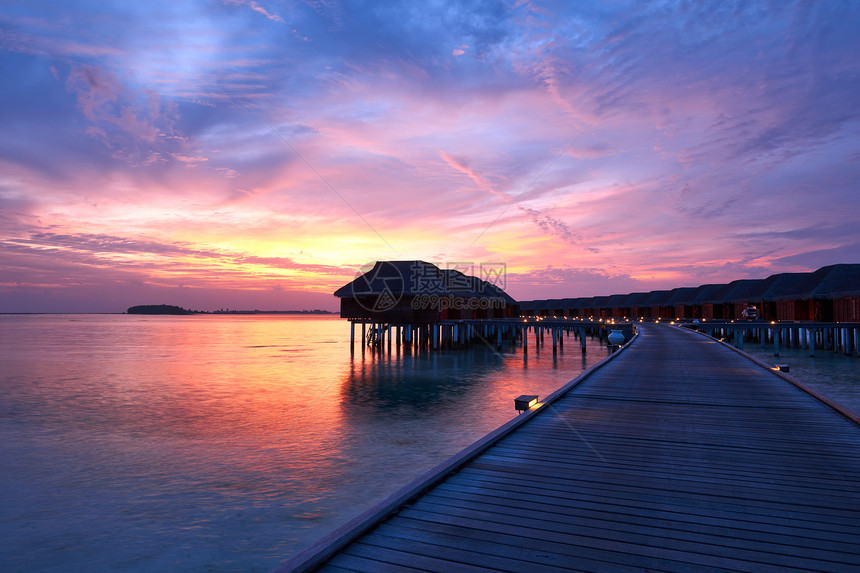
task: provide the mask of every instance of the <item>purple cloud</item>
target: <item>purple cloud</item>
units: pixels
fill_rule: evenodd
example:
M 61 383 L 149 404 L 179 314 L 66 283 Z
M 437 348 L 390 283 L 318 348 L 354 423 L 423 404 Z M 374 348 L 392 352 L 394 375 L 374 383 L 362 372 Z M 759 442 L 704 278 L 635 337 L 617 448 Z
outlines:
M 0 55 L 5 89 L 0 91 L 0 268 L 19 285 L 59 285 L 66 276 L 95 288 L 100 284 L 181 282 L 200 288 L 250 290 L 277 284 L 283 291 L 328 289 L 342 268 L 378 258 L 433 258 L 505 260 L 519 272 L 518 297 L 533 298 L 547 286 L 628 292 L 803 270 L 850 256 L 860 239 L 857 226 L 860 143 L 858 120 L 860 7 L 850 3 L 700 2 L 689 4 L 519 2 L 515 3 L 315 2 L 294 4 L 241 0 L 109 4 L 75 0 L 37 5 L 23 3 L 0 10 Z M 577 291 L 569 296 L 605 294 Z

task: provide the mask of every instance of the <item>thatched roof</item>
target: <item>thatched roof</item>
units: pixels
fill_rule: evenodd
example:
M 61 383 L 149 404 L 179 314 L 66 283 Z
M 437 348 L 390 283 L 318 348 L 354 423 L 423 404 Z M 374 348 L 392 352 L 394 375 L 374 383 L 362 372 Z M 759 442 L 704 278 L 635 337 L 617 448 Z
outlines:
M 594 308 L 595 297 L 584 297 L 578 299 L 578 300 L 573 308 L 579 310 L 586 310 Z
M 466 275 L 459 271 L 451 269 L 441 269 L 430 263 L 418 260 L 412 261 L 377 261 L 369 271 L 363 273 L 351 282 L 337 290 L 334 295 L 339 298 L 354 298 L 386 294 L 397 296 L 410 295 L 426 295 L 453 296 L 465 298 L 501 298 L 511 305 L 517 302 L 496 285 L 476 277 Z
M 665 304 L 668 305 L 691 305 L 698 291 L 702 287 L 680 287 L 670 291 L 670 294 Z
M 647 302 L 651 295 L 651 292 L 639 292 L 635 293 L 631 293 L 627 301 L 627 306 L 634 307 L 642 307 L 647 306 Z
M 860 296 L 860 265 L 841 264 L 828 266 L 811 273 L 785 273 L 771 277 L 776 279 L 769 289 L 765 294 L 766 299 L 774 301 L 820 299 L 830 299 L 851 296 Z
M 665 305 L 667 301 L 671 295 L 671 291 L 667 290 L 659 290 L 655 291 L 651 291 L 649 294 L 650 296 L 646 299 L 645 306 L 660 306 Z
M 860 264 L 839 264 L 825 267 L 809 273 L 781 273 L 762 279 L 740 279 L 727 284 L 708 284 L 697 287 L 682 287 L 670 290 L 659 290 L 651 292 L 557 300 L 531 301 L 531 308 L 550 309 L 558 308 L 583 310 L 587 309 L 710 304 L 760 302 L 792 300 L 829 299 L 860 295 Z
M 725 284 L 708 284 L 697 287 L 682 287 L 674 289 L 605 296 L 536 300 L 519 303 L 522 310 L 534 311 L 547 310 L 585 310 L 609 308 L 737 303 L 795 300 L 828 299 L 860 295 L 860 264 L 840 264 L 825 267 L 809 273 L 781 273 L 762 279 L 744 279 Z M 335 292 L 339 298 L 376 295 L 388 292 L 396 295 L 414 295 L 431 294 L 468 298 L 501 297 L 509 304 L 518 304 L 505 291 L 493 283 L 449 269 L 444 270 L 424 261 L 380 261 L 370 270 Z
M 722 302 L 725 298 L 726 294 L 731 290 L 731 285 L 727 284 L 708 284 L 702 286 L 695 297 L 692 304 L 698 305 L 703 304 L 716 304 Z
M 606 302 L 606 306 L 610 308 L 623 308 L 627 306 L 627 302 L 631 296 L 628 294 L 616 294 L 609 296 Z

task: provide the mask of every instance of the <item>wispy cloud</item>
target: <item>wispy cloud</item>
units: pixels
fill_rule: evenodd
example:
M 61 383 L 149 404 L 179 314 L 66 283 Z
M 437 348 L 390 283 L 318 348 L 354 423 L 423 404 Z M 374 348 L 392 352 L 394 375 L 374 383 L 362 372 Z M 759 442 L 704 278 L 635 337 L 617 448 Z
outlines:
M 272 21 L 281 23 L 285 23 L 284 19 L 277 14 L 271 12 L 254 0 L 224 0 L 226 4 L 236 6 L 246 6 L 257 13 Z
M 804 270 L 850 256 L 858 243 L 860 125 L 858 42 L 860 7 L 850 3 L 784 3 L 708 2 L 662 5 L 632 2 L 614 4 L 394 2 L 358 6 L 348 2 L 283 3 L 261 0 L 93 4 L 78 0 L 49 6 L 21 3 L 0 12 L 0 42 L 4 87 L 0 92 L 0 265 L 20 298 L 27 288 L 57 289 L 72 280 L 104 294 L 117 284 L 153 285 L 260 292 L 272 287 L 319 292 L 337 285 L 339 271 L 380 257 L 505 260 L 515 270 L 517 297 L 578 296 L 726 281 L 745 276 Z

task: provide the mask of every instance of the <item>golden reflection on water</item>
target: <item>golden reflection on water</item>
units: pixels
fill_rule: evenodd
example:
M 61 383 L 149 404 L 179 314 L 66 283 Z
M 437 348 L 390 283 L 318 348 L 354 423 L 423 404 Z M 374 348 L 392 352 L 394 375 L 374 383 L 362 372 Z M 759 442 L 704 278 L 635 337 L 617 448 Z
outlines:
M 142 570 L 158 570 L 163 555 L 171 554 L 173 568 L 195 568 L 204 563 L 236 562 L 238 569 L 267 569 L 516 415 L 512 399 L 521 394 L 547 395 L 606 354 L 597 347 L 584 359 L 575 344 L 568 354 L 530 349 L 526 361 L 520 349 L 435 352 L 349 353 L 349 324 L 334 317 L 270 316 L 200 316 L 162 317 L 78 315 L 64 316 L 2 317 L 0 423 L 6 439 L 0 446 L 0 456 L 9 461 L 0 480 L 4 494 L 1 511 L 15 522 L 14 532 L 1 542 L 3 555 L 16 555 L 12 568 L 43 570 L 80 569 L 96 561 L 108 569 L 135 566 Z M 73 549 L 57 553 L 73 532 L 80 532 Z M 178 544 L 194 548 L 187 557 L 172 555 Z M 26 554 L 16 547 L 42 547 Z

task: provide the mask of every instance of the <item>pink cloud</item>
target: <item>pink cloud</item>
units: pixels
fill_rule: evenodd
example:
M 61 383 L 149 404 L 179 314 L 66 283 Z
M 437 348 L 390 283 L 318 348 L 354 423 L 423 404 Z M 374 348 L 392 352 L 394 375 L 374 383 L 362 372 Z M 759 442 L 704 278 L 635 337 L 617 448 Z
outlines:
M 182 155 L 178 153 L 171 153 L 170 155 L 176 160 L 186 165 L 186 167 L 196 167 L 199 163 L 208 161 L 208 158 L 201 156 L 188 156 Z
M 834 8 L 816 7 L 829 33 L 820 35 L 819 23 L 776 7 L 756 19 L 740 7 L 731 33 L 712 25 L 708 7 L 656 10 L 636 5 L 624 14 L 584 5 L 575 11 L 520 2 L 497 11 L 474 7 L 474 18 L 429 18 L 440 6 L 381 7 L 349 13 L 334 2 L 276 4 L 267 0 L 227 0 L 209 13 L 112 4 L 102 13 L 74 16 L 58 4 L 53 18 L 4 19 L 1 44 L 15 53 L 13 76 L 33 83 L 9 82 L 0 161 L 0 244 L 24 271 L 16 277 L 30 286 L 60 285 L 66 276 L 79 283 L 119 284 L 126 279 L 159 286 L 251 290 L 274 284 L 306 291 L 337 286 L 332 269 L 375 258 L 434 257 L 455 260 L 504 260 L 517 269 L 517 297 L 547 292 L 573 296 L 662 287 L 726 280 L 778 266 L 845 256 L 857 242 L 857 211 L 856 64 L 847 57 L 856 42 Z M 157 238 L 137 258 L 128 250 L 144 236 Z M 69 26 L 78 18 L 90 18 L 92 29 Z M 8 213 L 19 214 L 13 229 Z
M 151 95 L 142 101 L 121 84 L 115 74 L 102 68 L 84 65 L 72 67 L 66 82 L 67 88 L 76 95 L 78 105 L 85 117 L 93 122 L 96 134 L 104 136 L 108 125 L 117 126 L 126 135 L 152 144 L 161 131 L 156 124 L 165 122 L 167 118 L 163 113 L 158 99 Z M 108 143 L 111 138 L 103 137 Z
M 281 23 L 285 23 L 284 19 L 278 15 L 270 12 L 265 8 L 253 0 L 224 0 L 226 4 L 237 6 L 247 6 L 255 12 L 262 15 L 270 20 Z
M 455 157 L 447 152 L 441 151 L 439 155 L 445 163 L 455 170 L 465 175 L 474 182 L 478 189 L 492 194 L 506 202 L 512 201 L 509 196 L 503 192 L 497 191 L 495 187 L 484 174 L 470 166 L 470 162 L 467 158 Z

